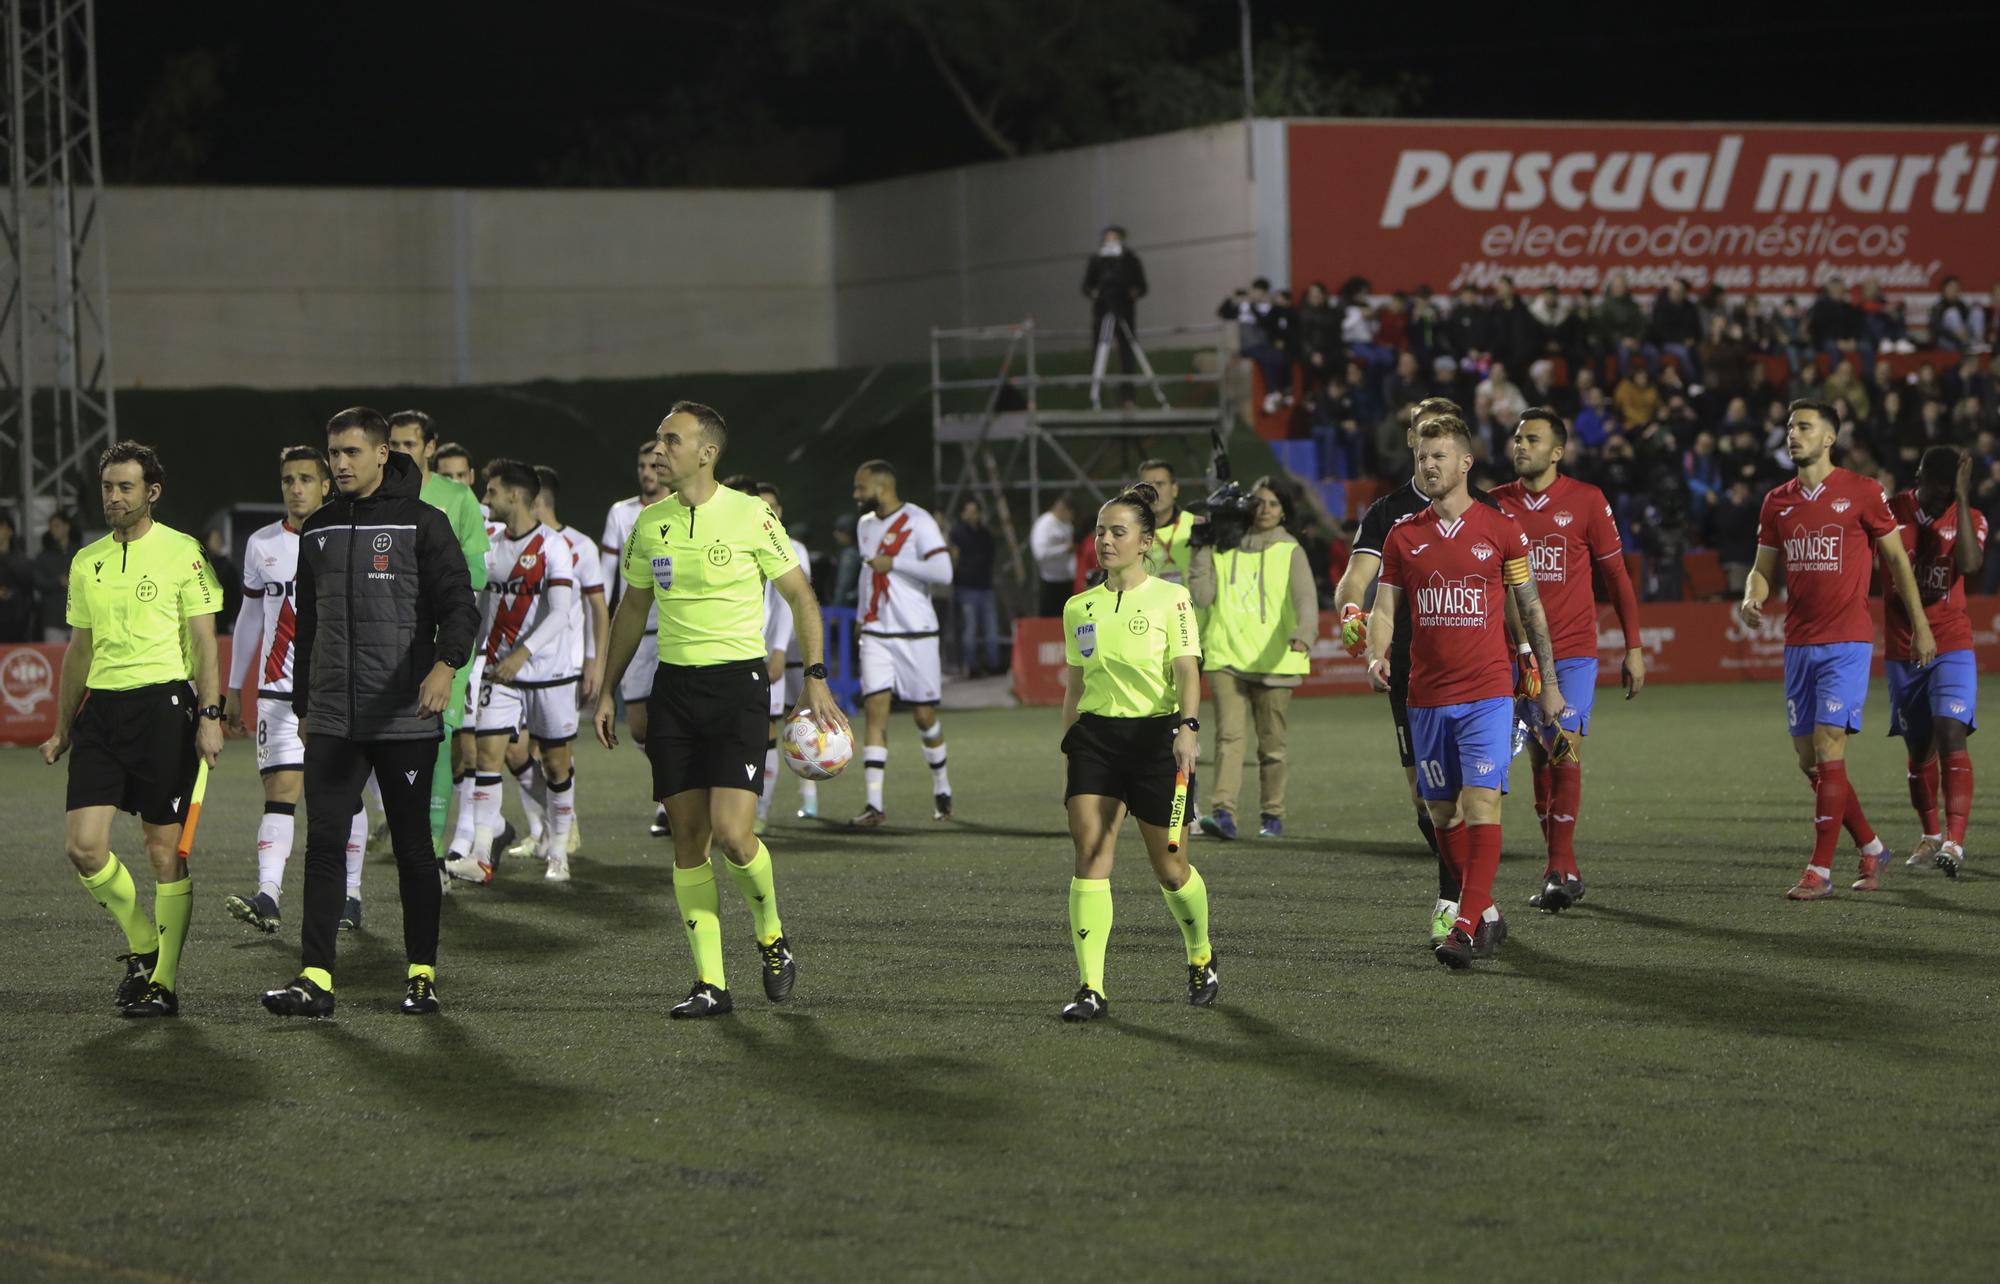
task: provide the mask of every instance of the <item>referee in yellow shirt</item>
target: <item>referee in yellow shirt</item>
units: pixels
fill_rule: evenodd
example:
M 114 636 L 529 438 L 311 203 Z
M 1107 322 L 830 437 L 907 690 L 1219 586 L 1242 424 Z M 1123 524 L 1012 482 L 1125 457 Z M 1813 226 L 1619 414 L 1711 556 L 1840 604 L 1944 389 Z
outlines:
M 73 631 L 63 662 L 56 731 L 40 748 L 50 766 L 70 753 L 66 809 L 66 850 L 86 890 L 114 918 L 127 937 L 126 974 L 116 990 L 116 1009 L 129 1018 L 178 1015 L 177 973 L 191 913 L 191 879 L 177 848 L 199 760 L 213 765 L 223 745 L 220 673 L 214 615 L 221 609 L 222 595 L 197 540 L 153 520 L 165 473 L 152 448 L 127 440 L 105 450 L 100 459 L 101 496 L 110 534 L 78 551 L 70 569 L 67 620 Z M 141 911 L 133 877 L 108 847 L 113 815 L 122 810 L 139 815 L 156 886 L 153 917 Z
M 647 754 L 651 762 L 654 797 L 668 808 L 675 848 L 674 891 L 699 976 L 688 997 L 669 1012 L 675 1018 L 713 1017 L 733 1009 L 723 964 L 716 880 L 709 851 L 712 839 L 752 913 L 765 993 L 771 1002 L 784 1002 L 794 986 L 796 967 L 778 913 L 770 854 L 753 829 L 767 746 L 769 685 L 763 627 L 766 580 L 790 603 L 805 664 L 802 703 L 823 726 L 848 726 L 826 683 L 820 607 L 782 524 L 760 497 L 720 487 L 714 471 L 729 437 L 723 418 L 712 408 L 686 401 L 676 403 L 658 429 L 657 469 L 672 495 L 641 510 L 623 550 L 620 573 L 627 588 L 610 631 L 605 673 L 623 673 L 640 645 L 650 604 L 658 602 L 658 667 L 648 705 Z M 608 684 L 598 699 L 594 718 L 598 740 L 608 748 L 616 747 L 614 689 Z
M 1155 488 L 1143 482 L 1119 494 L 1100 508 L 1094 537 L 1105 580 L 1068 600 L 1063 611 L 1067 672 L 1061 748 L 1067 759 L 1066 808 L 1076 859 L 1069 900 L 1071 939 L 1078 965 L 1080 988 L 1061 1014 L 1065 1021 L 1086 1022 L 1108 1014 L 1103 967 L 1113 917 L 1110 881 L 1117 833 L 1128 810 L 1136 818 L 1149 860 L 1186 946 L 1189 1004 L 1212 1005 L 1219 991 L 1219 975 L 1208 937 L 1209 909 L 1205 883 L 1182 851 L 1168 849 L 1177 773 L 1192 773 L 1197 754 L 1200 639 L 1187 587 L 1148 575 L 1147 558 L 1155 543 Z

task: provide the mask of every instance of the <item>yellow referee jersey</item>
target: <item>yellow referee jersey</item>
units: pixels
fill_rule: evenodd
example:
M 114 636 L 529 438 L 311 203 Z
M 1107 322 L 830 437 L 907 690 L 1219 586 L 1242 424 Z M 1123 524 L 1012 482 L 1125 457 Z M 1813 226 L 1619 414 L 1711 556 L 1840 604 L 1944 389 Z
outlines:
M 220 611 L 222 595 L 200 545 L 189 536 L 155 521 L 142 537 L 122 544 L 108 535 L 78 551 L 71 564 L 66 613 L 67 623 L 92 632 L 92 661 L 87 686 L 95 690 L 118 691 L 191 678 L 194 662 L 187 623 L 194 617 Z
M 621 564 L 621 577 L 632 590 L 651 588 L 659 609 L 658 652 L 661 661 L 678 666 L 706 666 L 764 657 L 764 582 L 777 579 L 799 564 L 784 527 L 761 498 L 719 486 L 709 499 L 690 509 L 672 495 L 642 510 L 626 543 Z
M 1077 705 L 1079 712 L 1114 718 L 1141 718 L 1179 712 L 1179 690 L 1173 674 L 1173 661 L 1180 656 L 1199 656 L 1200 644 L 1194 609 L 1185 586 L 1150 576 L 1134 589 L 1119 591 L 1102 584 L 1068 599 L 1063 612 L 1066 663 L 1083 669 L 1083 691 Z

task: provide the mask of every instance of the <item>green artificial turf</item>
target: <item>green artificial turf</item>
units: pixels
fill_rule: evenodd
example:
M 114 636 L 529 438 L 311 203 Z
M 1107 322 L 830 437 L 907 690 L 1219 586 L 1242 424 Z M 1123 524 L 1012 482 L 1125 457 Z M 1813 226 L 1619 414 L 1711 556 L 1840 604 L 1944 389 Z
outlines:
M 393 869 L 370 858 L 365 932 L 342 940 L 337 1020 L 281 1023 L 254 999 L 296 970 L 297 922 L 266 938 L 226 918 L 222 898 L 253 887 L 258 788 L 249 746 L 233 741 L 207 796 L 178 1021 L 124 1022 L 110 1011 L 122 941 L 62 858 L 61 776 L 27 751 L 0 751 L 0 1155 L 0 1280 L 1199 1279 L 1988 1279 L 1996 1251 L 1995 929 L 2000 887 L 1977 814 L 1964 878 L 1895 865 L 1881 894 L 1847 894 L 1854 861 L 1844 841 L 1835 900 L 1785 902 L 1810 840 L 1810 795 L 1791 760 L 1775 689 L 1655 687 L 1634 704 L 1600 702 L 1577 838 L 1590 896 L 1559 919 L 1526 908 L 1542 866 L 1523 766 L 1509 807 L 1500 897 L 1514 930 L 1499 960 L 1453 975 L 1424 948 L 1434 877 L 1411 820 L 1384 707 L 1370 698 L 1295 703 L 1291 808 L 1283 841 L 1197 842 L 1224 979 L 1216 1009 L 1186 1007 L 1180 942 L 1128 826 L 1108 973 L 1112 1021 L 1066 1028 L 1055 1015 L 1076 985 L 1064 920 L 1069 865 L 1054 709 L 947 714 L 959 822 L 929 821 L 929 782 L 907 719 L 893 731 L 889 829 L 853 834 L 785 819 L 767 836 L 800 972 L 794 1000 L 774 1009 L 759 994 L 746 910 L 721 882 L 736 1014 L 696 1024 L 665 1019 L 691 978 L 662 843 L 645 836 L 644 766 L 636 752 L 580 751 L 582 851 L 570 886 L 545 885 L 532 862 L 509 862 L 493 889 L 454 888 L 444 910 L 440 1019 L 403 1019 Z M 1901 857 L 1916 832 L 1879 685 L 1850 767 L 1865 804 Z M 859 809 L 859 771 L 821 789 L 829 817 Z M 136 827 L 121 820 L 117 845 L 138 858 Z

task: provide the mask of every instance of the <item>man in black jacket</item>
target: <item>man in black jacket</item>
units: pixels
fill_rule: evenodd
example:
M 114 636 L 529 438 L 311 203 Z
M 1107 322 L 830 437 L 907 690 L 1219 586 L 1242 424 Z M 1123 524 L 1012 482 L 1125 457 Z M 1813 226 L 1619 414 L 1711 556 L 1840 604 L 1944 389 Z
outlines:
M 1113 339 L 1119 351 L 1121 373 L 1129 377 L 1135 370 L 1131 339 L 1135 326 L 1135 302 L 1147 293 L 1148 286 L 1141 260 L 1125 243 L 1125 228 L 1114 225 L 1104 228 L 1099 248 L 1088 261 L 1081 291 L 1092 301 L 1092 331 L 1100 347 L 1105 340 L 1104 329 L 1107 317 L 1115 318 Z M 1124 400 L 1130 400 L 1131 385 L 1124 386 Z
M 345 889 L 345 849 L 349 824 L 370 771 L 378 778 L 398 869 L 409 980 L 401 1011 L 415 1016 L 437 1012 L 436 957 L 441 898 L 429 828 L 430 785 L 455 671 L 468 661 L 479 621 L 464 556 L 445 513 L 421 500 L 419 470 L 409 457 L 388 449 L 389 425 L 380 412 L 360 406 L 337 414 L 328 424 L 328 454 L 338 495 L 302 525 L 297 573 L 293 703 L 305 749 L 305 797 L 308 809 L 301 974 L 285 988 L 266 992 L 262 1002 L 275 1016 L 331 1015 L 336 932 Z

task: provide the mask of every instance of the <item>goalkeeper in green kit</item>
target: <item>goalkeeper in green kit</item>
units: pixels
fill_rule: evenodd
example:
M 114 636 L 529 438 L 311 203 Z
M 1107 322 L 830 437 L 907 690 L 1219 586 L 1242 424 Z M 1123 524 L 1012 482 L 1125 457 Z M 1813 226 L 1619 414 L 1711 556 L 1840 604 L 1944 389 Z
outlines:
M 422 477 L 420 499 L 446 514 L 458 543 L 464 552 L 475 594 L 487 584 L 486 555 L 489 545 L 484 519 L 477 498 L 469 487 L 433 472 L 430 465 L 438 445 L 438 435 L 427 413 L 407 409 L 390 416 L 389 448 L 412 457 Z M 449 885 L 444 871 L 445 841 L 450 800 L 454 792 L 452 736 L 462 725 L 468 705 L 469 663 L 456 671 L 451 699 L 442 716 L 446 735 L 434 769 L 430 806 L 430 820 L 441 885 Z

